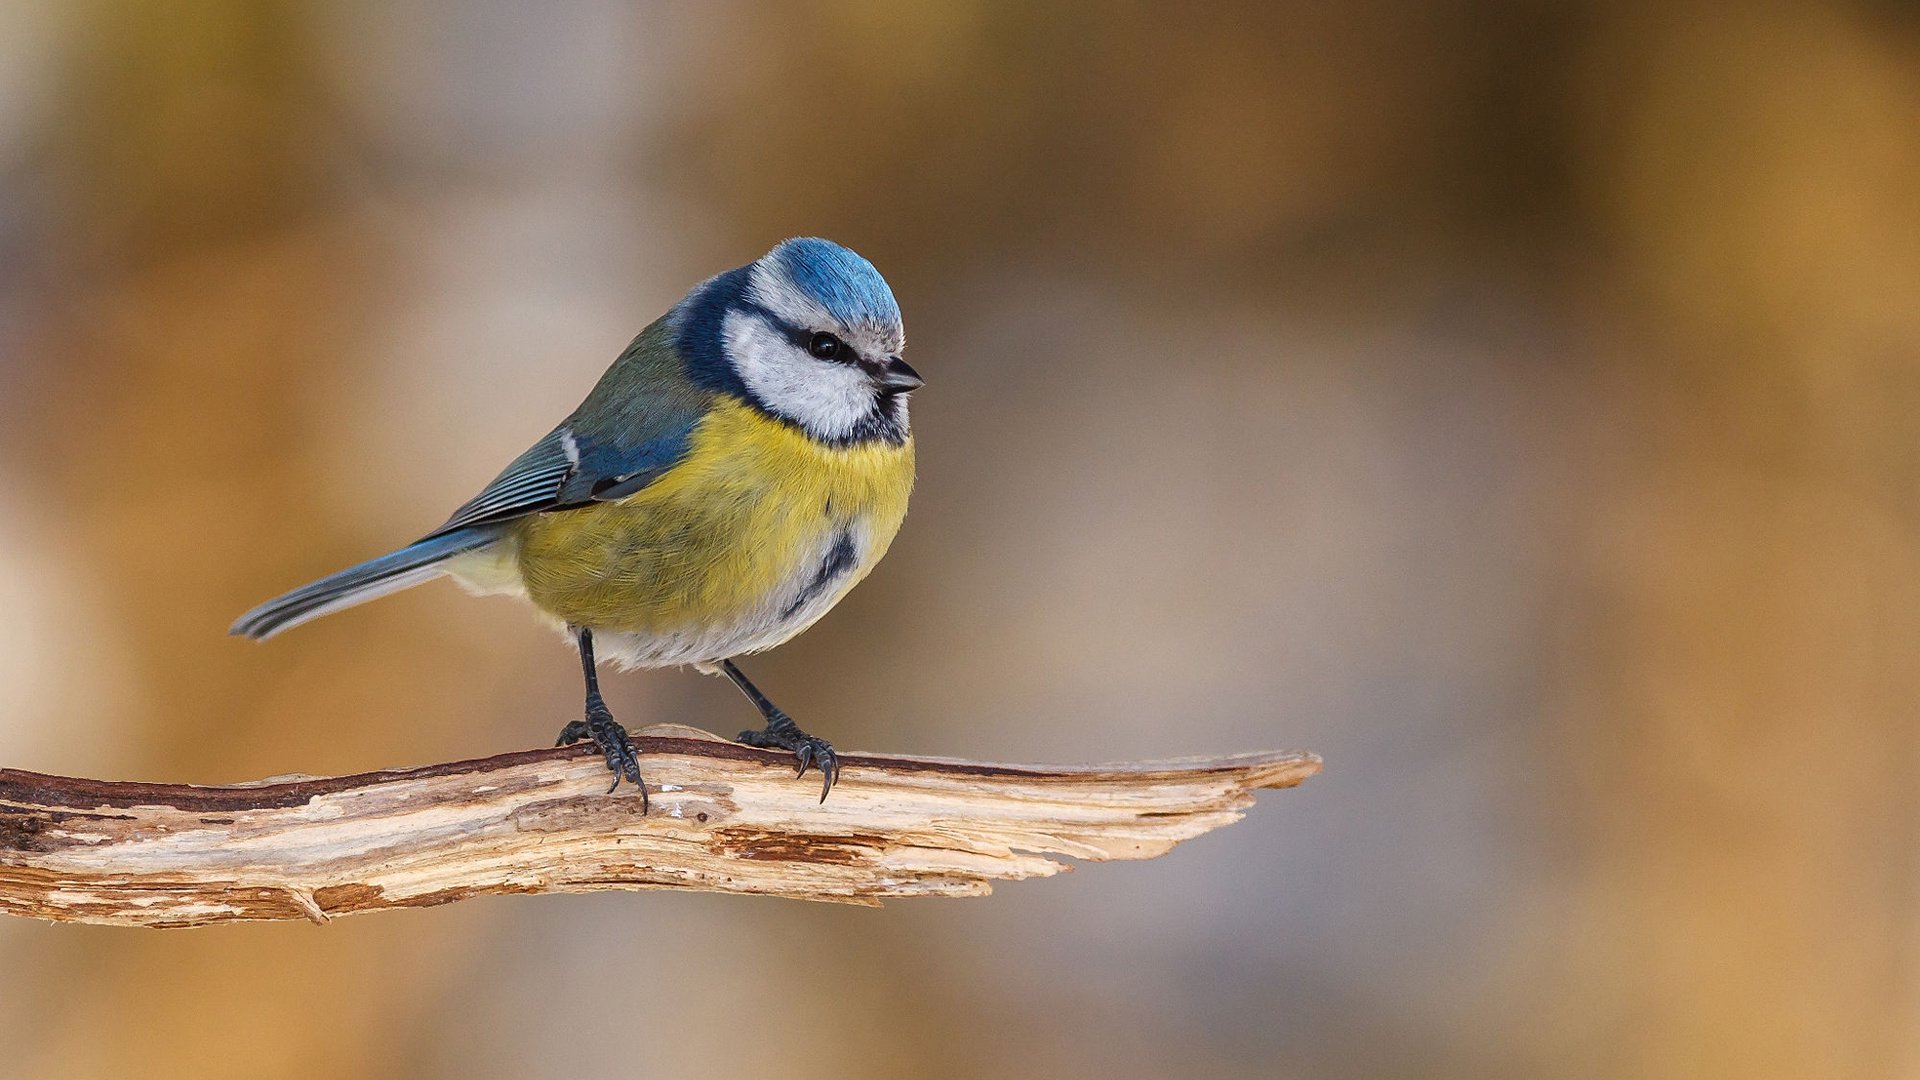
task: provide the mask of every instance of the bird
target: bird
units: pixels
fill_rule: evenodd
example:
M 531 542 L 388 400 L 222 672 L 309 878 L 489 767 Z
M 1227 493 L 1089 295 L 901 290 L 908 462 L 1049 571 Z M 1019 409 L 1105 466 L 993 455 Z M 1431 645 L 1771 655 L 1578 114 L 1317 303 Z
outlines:
M 627 670 L 686 666 L 728 679 L 758 710 L 763 726 L 739 734 L 742 743 L 790 752 L 800 776 L 817 769 L 823 803 L 839 777 L 840 758 L 830 743 L 801 729 L 742 673 L 736 658 L 779 646 L 817 622 L 875 567 L 901 528 L 916 473 L 908 401 L 924 380 L 900 355 L 906 342 L 899 305 L 885 279 L 866 258 L 830 240 L 803 236 L 782 242 L 757 260 L 704 280 L 632 340 L 576 409 L 439 526 L 412 543 L 264 602 L 235 620 L 229 633 L 256 640 L 441 576 L 450 576 L 472 593 L 520 596 L 577 647 L 585 683 L 584 716 L 564 726 L 556 746 L 591 740 L 613 775 L 609 795 L 626 779 L 647 799 L 636 745 L 606 705 L 597 677 L 601 661 Z

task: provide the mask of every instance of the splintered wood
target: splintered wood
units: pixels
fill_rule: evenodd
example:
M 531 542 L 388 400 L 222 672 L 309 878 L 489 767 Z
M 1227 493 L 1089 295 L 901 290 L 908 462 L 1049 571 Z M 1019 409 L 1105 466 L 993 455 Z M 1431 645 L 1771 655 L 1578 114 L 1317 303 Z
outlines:
M 1047 876 L 1068 868 L 1055 855 L 1094 860 L 1152 858 L 1182 841 L 1238 820 L 1258 789 L 1292 787 L 1321 768 L 1312 753 L 1280 752 L 1097 766 L 1000 765 L 945 759 L 844 755 L 841 780 L 823 805 L 814 775 L 796 781 L 789 755 L 747 748 L 686 727 L 665 724 L 636 734 L 652 810 L 642 816 L 640 794 L 626 785 L 611 796 L 602 758 L 588 746 L 536 750 L 465 762 L 330 778 L 302 778 L 226 787 L 107 782 L 0 769 L 0 912 L 51 920 L 149 926 L 191 926 L 243 920 L 311 919 L 397 907 L 429 906 L 486 894 L 657 888 L 698 889 L 872 905 L 887 897 L 984 895 L 995 881 Z

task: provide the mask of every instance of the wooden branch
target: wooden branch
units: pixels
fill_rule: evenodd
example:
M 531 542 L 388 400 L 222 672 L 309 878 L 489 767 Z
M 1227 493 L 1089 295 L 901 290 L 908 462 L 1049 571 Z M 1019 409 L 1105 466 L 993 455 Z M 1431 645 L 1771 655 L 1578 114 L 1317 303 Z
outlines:
M 1319 758 L 1307 753 L 1254 753 L 1221 758 L 1073 767 L 1002 765 L 929 758 L 844 755 L 841 781 L 822 805 L 814 779 L 795 780 L 789 755 L 747 748 L 677 724 L 638 733 L 652 812 L 628 786 L 609 796 L 603 760 L 588 746 L 518 752 L 472 761 L 330 778 L 294 777 L 228 787 L 109 782 L 0 769 L 0 911 L 61 921 L 169 927 L 279 918 L 327 922 L 333 915 L 444 903 L 484 894 L 652 888 L 698 889 L 875 905 L 884 897 L 984 895 L 993 881 L 1051 875 L 1069 867 L 1050 854 L 1097 860 L 1154 858 L 1184 840 L 1240 819 L 1255 789 L 1289 787 L 1320 770 Z

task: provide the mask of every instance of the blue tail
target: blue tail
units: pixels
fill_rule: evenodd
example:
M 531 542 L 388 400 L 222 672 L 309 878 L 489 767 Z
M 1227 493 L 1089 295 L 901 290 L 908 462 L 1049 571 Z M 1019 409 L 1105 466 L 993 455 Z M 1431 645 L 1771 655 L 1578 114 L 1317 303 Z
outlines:
M 229 633 L 260 641 L 301 623 L 419 584 L 443 573 L 442 563 L 455 556 L 484 547 L 500 537 L 498 527 L 478 526 L 429 537 L 407 547 L 331 575 L 259 605 L 241 616 L 230 628 Z

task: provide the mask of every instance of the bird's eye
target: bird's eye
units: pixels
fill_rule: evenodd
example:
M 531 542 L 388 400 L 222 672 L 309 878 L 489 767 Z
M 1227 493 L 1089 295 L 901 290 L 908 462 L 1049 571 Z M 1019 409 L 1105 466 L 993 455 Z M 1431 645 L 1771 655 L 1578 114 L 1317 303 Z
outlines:
M 812 356 L 824 360 L 832 360 L 838 358 L 845 347 L 843 342 L 832 333 L 820 332 L 814 335 L 809 343 L 808 350 Z

